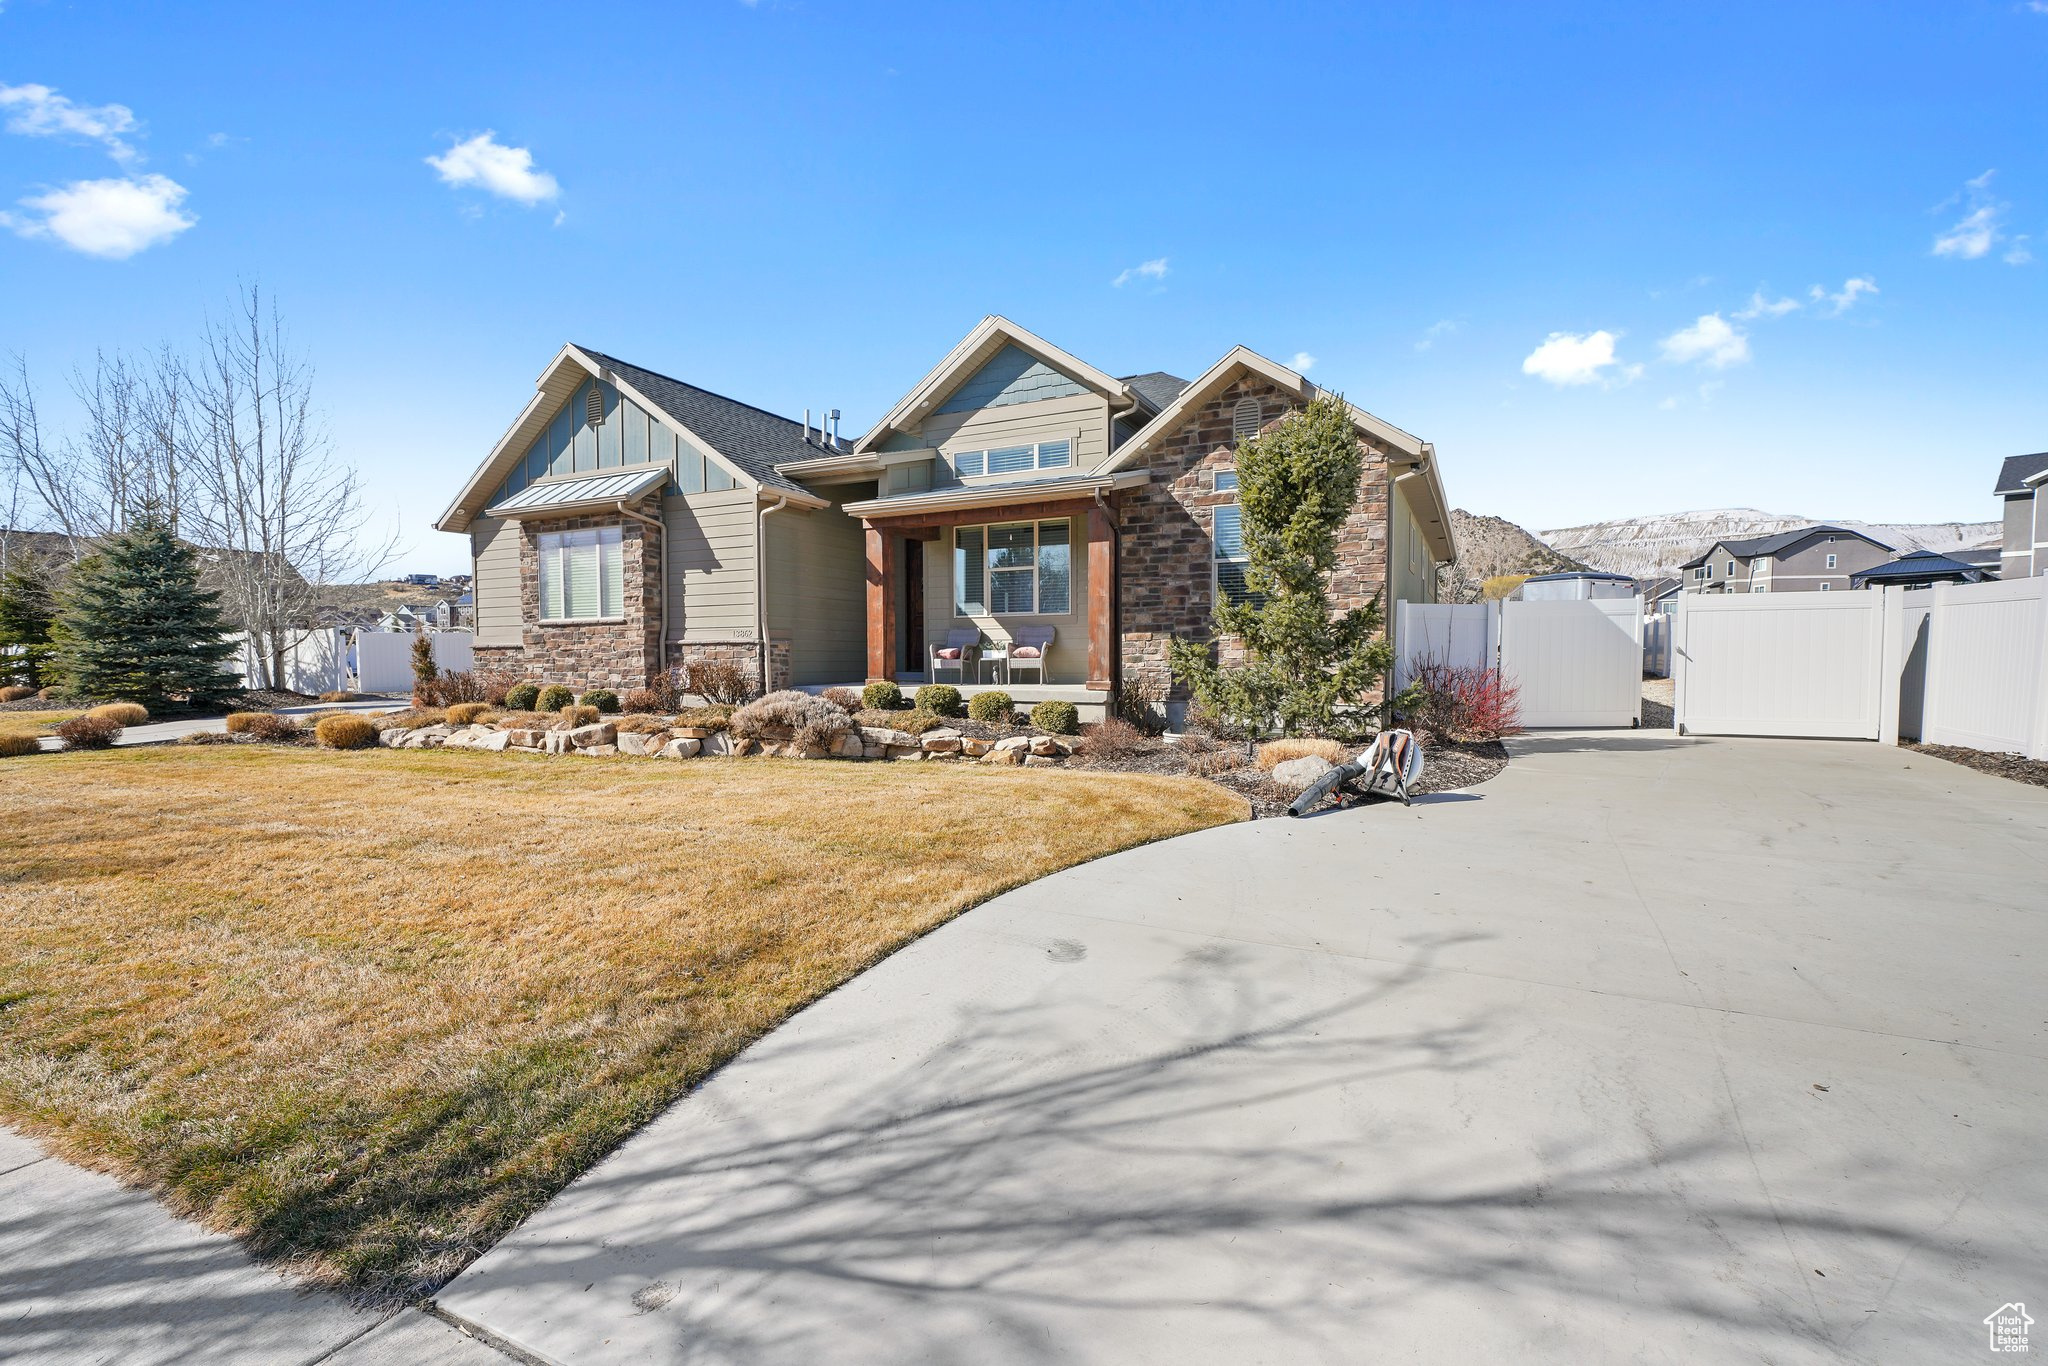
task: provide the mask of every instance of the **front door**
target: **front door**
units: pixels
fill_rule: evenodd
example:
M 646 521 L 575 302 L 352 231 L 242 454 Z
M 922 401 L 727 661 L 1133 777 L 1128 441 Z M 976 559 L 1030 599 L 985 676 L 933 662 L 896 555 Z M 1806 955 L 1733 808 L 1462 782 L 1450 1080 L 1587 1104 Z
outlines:
M 906 539 L 902 561 L 904 584 L 903 618 L 898 632 L 901 656 L 900 668 L 906 672 L 921 672 L 925 665 L 924 591 L 925 585 L 923 541 L 914 537 Z

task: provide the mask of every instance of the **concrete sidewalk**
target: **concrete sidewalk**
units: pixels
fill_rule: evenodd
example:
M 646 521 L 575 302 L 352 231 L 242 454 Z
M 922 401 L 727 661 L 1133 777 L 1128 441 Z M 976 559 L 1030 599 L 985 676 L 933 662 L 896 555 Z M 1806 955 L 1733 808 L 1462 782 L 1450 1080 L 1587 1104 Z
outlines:
M 117 747 L 157 744 L 173 742 L 188 734 L 204 732 L 224 732 L 225 717 L 207 717 L 150 723 L 126 728 L 115 742 Z M 275 709 L 282 715 L 303 717 L 337 711 L 359 712 L 366 715 L 379 715 L 402 709 L 408 704 L 404 699 L 376 698 L 364 701 L 332 704 L 320 703 Z M 43 737 L 39 743 L 44 751 L 62 751 L 63 742 L 53 737 Z
M 2048 794 L 1907 752 L 1851 742 L 1703 741 L 1636 732 L 1526 738 L 1506 774 L 1469 793 L 1206 832 L 1075 868 L 997 899 L 910 946 L 770 1035 L 579 1181 L 445 1289 L 442 1310 L 555 1362 L 883 1363 L 1512 1361 L 1889 1362 L 1969 1359 L 1984 1350 L 1982 1318 L 2010 1300 L 2048 1300 L 2048 1044 L 2039 964 L 2048 948 Z

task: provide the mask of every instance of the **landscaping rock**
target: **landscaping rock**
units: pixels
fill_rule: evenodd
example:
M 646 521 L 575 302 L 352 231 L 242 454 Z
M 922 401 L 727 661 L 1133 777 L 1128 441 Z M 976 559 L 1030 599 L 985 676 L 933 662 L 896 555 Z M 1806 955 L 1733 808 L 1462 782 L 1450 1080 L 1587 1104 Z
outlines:
M 729 734 L 723 731 L 716 731 L 700 736 L 687 736 L 683 738 L 696 738 L 700 740 L 702 754 L 709 756 L 729 756 L 735 753 L 735 746 Z
M 684 759 L 696 757 L 702 748 L 703 742 L 699 737 L 682 737 L 669 741 L 660 751 L 658 757 L 669 759 Z
M 860 727 L 860 734 L 866 744 L 895 748 L 920 746 L 918 738 L 906 732 L 889 728 L 873 727 Z
M 378 739 L 379 746 L 389 748 L 400 748 L 411 731 L 399 728 L 393 728 L 380 732 Z
M 524 749 L 540 749 L 548 732 L 531 729 L 514 729 L 502 733 L 507 734 L 510 747 Z
M 657 752 L 660 746 L 658 740 L 650 747 L 650 737 L 644 733 L 632 732 L 622 732 L 617 735 L 616 745 L 620 753 L 638 757 L 645 757 Z
M 964 737 L 962 741 L 962 752 L 969 757 L 979 758 L 989 754 L 994 747 L 994 741 L 986 739 L 973 737 Z
M 1065 754 L 1053 737 L 1041 735 L 1032 738 L 1029 748 L 1031 755 L 1039 757 L 1057 756 Z
M 1271 770 L 1270 778 L 1275 787 L 1287 792 L 1296 793 L 1303 791 L 1332 770 L 1336 766 L 1318 756 L 1311 755 L 1280 763 Z
M 617 730 L 611 722 L 599 722 L 594 724 L 575 728 L 566 733 L 569 743 L 577 749 L 609 747 L 616 751 Z
M 936 727 L 923 733 L 923 739 L 927 741 L 934 739 L 952 739 L 957 740 L 963 738 L 963 732 L 956 728 L 946 727 Z
M 1026 756 L 1023 749 L 1016 747 L 1010 748 L 994 748 L 980 759 L 981 763 L 988 764 L 1014 766 L 1020 765 Z
M 993 752 L 1001 752 L 1024 751 L 1028 750 L 1032 742 L 1032 737 L 1026 736 L 1011 736 L 995 741 L 993 747 Z
M 890 759 L 921 760 L 926 756 L 920 744 L 913 743 L 909 746 L 897 746 L 893 745 L 886 747 L 886 757 Z
M 1034 753 L 1025 756 L 1022 763 L 1026 766 L 1037 767 L 1058 766 L 1060 760 L 1042 754 Z
M 935 730 L 924 735 L 922 739 L 922 747 L 925 752 L 935 754 L 951 754 L 961 752 L 963 739 L 958 733 L 943 734 Z
M 487 752 L 503 752 L 511 747 L 512 732 L 500 731 L 493 731 L 477 739 L 473 748 Z
M 569 752 L 575 754 L 586 757 L 607 757 L 616 756 L 620 752 L 618 746 L 612 743 L 599 744 L 572 748 Z
M 863 758 L 865 747 L 863 737 L 855 731 L 849 731 L 835 737 L 831 749 L 833 756 L 841 758 Z
M 862 754 L 863 759 L 881 759 L 887 757 L 888 750 L 886 746 L 878 744 L 864 743 Z
M 542 734 L 544 754 L 553 755 L 560 755 L 571 752 L 573 748 L 569 741 L 567 731 L 549 731 Z
M 703 727 L 686 726 L 674 728 L 670 733 L 676 738 L 694 739 L 702 741 L 715 734 L 723 734 L 723 732 Z

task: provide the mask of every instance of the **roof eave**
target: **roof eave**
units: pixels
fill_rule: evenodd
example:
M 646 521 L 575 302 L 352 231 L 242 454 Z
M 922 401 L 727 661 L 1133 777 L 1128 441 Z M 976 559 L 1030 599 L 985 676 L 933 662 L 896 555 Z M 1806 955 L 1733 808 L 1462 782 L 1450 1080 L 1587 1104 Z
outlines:
M 1082 498 L 1094 493 L 1142 486 L 1151 480 L 1148 472 L 1137 471 L 1114 475 L 1101 473 L 1062 480 L 1015 484 L 1001 484 L 948 489 L 938 492 L 871 499 L 843 504 L 842 510 L 853 517 L 874 517 L 907 515 L 1042 501 L 1048 498 Z

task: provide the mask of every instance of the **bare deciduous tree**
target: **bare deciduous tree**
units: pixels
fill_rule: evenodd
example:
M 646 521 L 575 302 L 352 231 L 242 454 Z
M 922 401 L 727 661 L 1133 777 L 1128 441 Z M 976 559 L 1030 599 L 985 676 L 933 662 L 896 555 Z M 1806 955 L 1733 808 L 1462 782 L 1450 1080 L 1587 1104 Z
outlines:
M 357 474 L 332 458 L 330 443 L 311 406 L 313 369 L 291 349 L 275 307 L 266 308 L 258 286 L 242 291 L 227 322 L 209 325 L 184 384 L 186 410 L 178 416 L 181 475 L 191 486 L 185 502 L 184 535 L 219 556 L 207 578 L 223 592 L 223 611 L 246 631 L 266 676 L 251 683 L 267 687 L 282 686 L 286 658 L 297 636 L 320 620 L 324 585 L 368 577 L 390 557 L 392 541 L 367 546 L 360 540 L 367 518 Z

